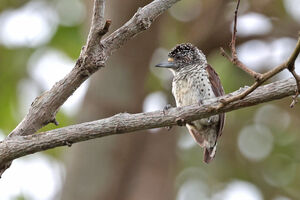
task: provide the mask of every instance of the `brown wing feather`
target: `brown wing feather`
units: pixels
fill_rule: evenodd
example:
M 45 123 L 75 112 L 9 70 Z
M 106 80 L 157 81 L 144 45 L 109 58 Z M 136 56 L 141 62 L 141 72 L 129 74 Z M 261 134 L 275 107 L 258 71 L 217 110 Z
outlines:
M 208 64 L 207 63 L 206 70 L 208 72 L 209 78 L 210 83 L 211 81 L 212 89 L 216 97 L 221 96 L 223 96 L 225 93 L 218 75 L 212 67 Z M 225 114 L 223 113 L 219 114 L 219 116 L 220 120 L 219 121 L 219 126 L 218 137 L 221 136 L 223 129 L 225 121 L 225 115 Z

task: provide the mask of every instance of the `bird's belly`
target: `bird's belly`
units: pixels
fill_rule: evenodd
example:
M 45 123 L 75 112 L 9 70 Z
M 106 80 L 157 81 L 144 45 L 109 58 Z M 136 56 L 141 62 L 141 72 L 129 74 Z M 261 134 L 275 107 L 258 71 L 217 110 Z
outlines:
M 172 92 L 176 101 L 176 106 L 185 106 L 199 103 L 202 100 L 211 98 L 215 97 L 209 83 L 202 81 L 201 83 L 189 80 L 180 80 L 173 84 Z M 220 116 L 216 115 L 209 118 L 204 118 L 199 120 L 193 121 L 190 125 L 186 124 L 189 131 L 200 145 L 201 146 L 209 148 L 215 145 L 217 137 L 217 130 L 216 126 L 217 126 Z M 197 138 L 191 131 L 194 130 L 198 134 Z
M 208 82 L 201 82 L 201 83 L 193 81 L 193 82 L 189 80 L 181 80 L 174 84 L 172 90 L 176 103 L 177 106 L 183 106 L 195 104 L 199 103 L 201 100 L 215 97 L 210 86 Z
M 174 96 L 175 96 L 176 104 L 178 106 L 183 106 L 195 104 L 199 102 L 201 98 L 197 91 L 193 91 L 193 89 L 189 88 L 180 88 L 182 89 L 178 90 Z

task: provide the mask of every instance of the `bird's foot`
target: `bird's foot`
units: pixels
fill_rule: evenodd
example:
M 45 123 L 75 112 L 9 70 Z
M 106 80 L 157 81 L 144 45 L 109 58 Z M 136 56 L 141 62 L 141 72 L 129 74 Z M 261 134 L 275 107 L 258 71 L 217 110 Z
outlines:
M 203 100 L 199 100 L 198 103 L 199 106 L 203 105 Z
M 187 122 L 183 119 L 182 118 L 178 118 L 177 120 L 176 118 L 176 122 L 178 126 L 185 126 Z
M 163 114 L 166 115 L 166 112 L 171 108 L 173 107 L 169 104 L 167 104 L 163 109 Z M 167 126 L 166 128 L 168 131 L 171 130 L 172 126 Z
M 209 125 L 212 121 L 212 119 L 210 118 L 208 118 L 208 123 Z
M 212 117 L 200 119 L 201 123 L 202 124 L 206 126 L 209 126 L 218 122 L 219 118 L 219 116 L 217 115 L 213 116 L 210 116 Z
M 166 115 L 166 112 L 171 108 L 173 107 L 169 104 L 167 104 L 163 109 L 163 114 Z

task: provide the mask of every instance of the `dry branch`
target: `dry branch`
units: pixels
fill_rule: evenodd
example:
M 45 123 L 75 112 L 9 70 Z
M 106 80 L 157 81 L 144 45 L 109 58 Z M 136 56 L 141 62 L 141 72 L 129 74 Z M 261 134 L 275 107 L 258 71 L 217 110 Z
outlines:
M 294 65 L 296 59 L 299 54 L 300 50 L 300 37 L 298 37 L 298 41 L 294 50 L 292 54 L 287 61 L 280 65 L 263 74 L 254 71 L 241 62 L 238 58 L 236 48 L 236 43 L 237 23 L 237 19 L 238 11 L 240 3 L 240 0 L 238 0 L 234 16 L 234 23 L 231 44 L 230 42 L 231 52 L 231 56 L 228 55 L 223 48 L 219 49 L 221 50 L 221 55 L 222 55 L 234 64 L 254 78 L 255 82 L 246 90 L 238 95 L 233 96 L 228 98 L 222 98 L 221 103 L 215 108 L 219 108 L 227 104 L 244 98 L 255 90 L 261 85 L 274 76 L 283 70 L 288 69 L 292 74 L 296 81 L 297 88 L 296 88 L 292 103 L 291 103 L 290 107 L 293 107 L 297 101 L 297 98 L 299 94 L 300 86 L 300 77 L 296 74 Z
M 127 41 L 131 39 L 139 33 L 149 28 L 153 21 L 157 17 L 179 0 L 155 0 L 142 8 L 140 8 L 130 20 L 103 40 L 102 41 L 102 36 L 107 33 L 110 24 L 110 20 L 107 20 L 104 25 L 104 7 L 105 0 L 94 0 L 93 16 L 90 30 L 86 44 L 83 48 L 75 65 L 71 72 L 53 86 L 50 90 L 45 92 L 34 100 L 27 114 L 15 129 L 11 132 L 6 140 L 15 137 L 34 134 L 41 128 L 49 123 L 58 124 L 55 117 L 59 109 L 64 103 L 74 92 L 80 85 L 99 69 L 104 66 L 106 61 L 110 55 Z M 10 165 L 10 163 L 2 163 L 0 166 L 0 176 Z
M 73 93 L 82 83 L 100 68 L 104 66 L 105 62 L 112 53 L 123 45 L 127 41 L 131 39 L 139 33 L 149 28 L 153 21 L 157 17 L 179 0 L 156 0 L 152 2 L 144 7 L 139 9 L 130 20 L 121 27 L 115 31 L 106 38 L 101 40 L 102 36 L 107 32 L 110 24 L 109 20 L 106 21 L 105 26 L 103 21 L 104 9 L 104 0 L 95 0 L 94 7 L 94 12 L 90 31 L 87 42 L 78 59 L 75 66 L 70 73 L 66 75 L 63 79 L 56 83 L 51 89 L 35 99 L 31 106 L 28 113 L 19 125 L 10 133 L 9 137 L 20 135 L 28 135 L 33 134 L 38 130 L 49 123 L 55 122 L 55 115 L 60 107 Z
M 233 102 L 222 107 L 217 110 L 213 108 L 220 103 L 220 98 L 210 99 L 203 102 L 203 105 L 193 105 L 184 107 L 172 108 L 168 110 L 134 114 L 125 113 L 121 113 L 111 117 L 99 120 L 70 126 L 27 136 L 18 136 L 6 139 L 0 143 L 0 165 L 7 162 L 22 156 L 60 146 L 68 146 L 74 143 L 110 135 L 119 134 L 148 129 L 176 125 L 179 119 L 188 122 L 220 113 L 247 107 L 266 102 L 286 97 L 295 94 L 296 85 L 293 78 L 285 80 L 279 81 L 260 87 L 244 99 Z M 224 98 L 237 95 L 247 88 L 245 88 L 225 96 Z
M 299 91 L 299 76 L 295 73 L 294 66 L 295 60 L 299 53 L 300 49 L 300 42 L 298 41 L 297 46 L 289 60 L 285 63 L 264 74 L 260 74 L 251 70 L 238 60 L 235 48 L 237 15 L 239 0 L 235 14 L 235 21 L 233 35 L 231 44 L 232 52 L 232 58 L 224 52 L 225 56 L 238 66 L 256 79 L 256 81 L 252 86 L 240 91 L 225 96 L 218 99 L 211 99 L 202 103 L 201 107 L 195 105 L 170 109 L 164 112 L 160 111 L 148 113 L 131 114 L 125 113 L 101 120 L 66 127 L 38 134 L 33 134 L 48 123 L 58 124 L 55 118 L 57 112 L 60 107 L 73 93 L 81 84 L 100 68 L 103 67 L 107 59 L 110 55 L 127 41 L 149 27 L 155 18 L 179 0 L 156 0 L 142 8 L 140 8 L 130 20 L 103 40 L 103 35 L 107 33 L 111 20 L 107 20 L 104 24 L 104 0 L 95 0 L 92 23 L 86 45 L 83 47 L 75 66 L 70 73 L 60 81 L 55 84 L 51 89 L 35 99 L 31 106 L 28 113 L 20 123 L 10 134 L 4 141 L 0 142 L 0 176 L 9 167 L 12 160 L 22 156 L 52 148 L 65 145 L 69 146 L 73 143 L 104 136 L 160 127 L 175 125 L 181 120 L 188 122 L 220 113 L 254 105 L 292 95 L 297 96 Z M 295 79 L 290 79 L 282 81 L 278 81 L 271 84 L 259 87 L 264 82 L 284 69 L 288 69 L 293 75 Z M 297 79 L 297 84 L 293 81 Z
M 238 11 L 240 3 L 240 0 L 238 0 L 236 8 L 234 14 L 234 24 L 233 29 L 231 42 L 229 46 L 231 47 L 231 57 L 227 54 L 226 53 L 222 47 L 221 50 L 221 54 L 234 64 L 247 73 L 251 76 L 255 78 L 255 79 L 259 79 L 261 75 L 261 74 L 256 72 L 249 68 L 244 64 L 240 61 L 237 55 L 236 46 L 236 41 L 237 25 L 237 21 Z

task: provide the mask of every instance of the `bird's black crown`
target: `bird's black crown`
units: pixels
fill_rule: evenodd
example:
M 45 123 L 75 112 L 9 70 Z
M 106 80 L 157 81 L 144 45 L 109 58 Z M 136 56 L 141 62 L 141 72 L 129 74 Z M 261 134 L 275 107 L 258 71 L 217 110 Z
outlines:
M 205 60 L 205 57 L 203 53 L 196 47 L 193 45 L 189 43 L 182 43 L 184 44 L 180 44 L 174 47 L 168 55 L 171 59 L 172 58 L 177 62 L 184 64 L 192 64 L 199 61 L 204 58 Z

